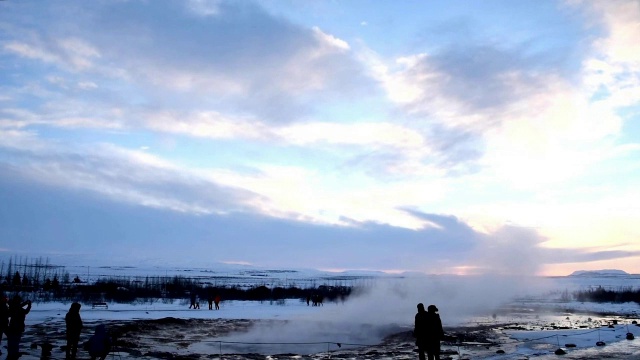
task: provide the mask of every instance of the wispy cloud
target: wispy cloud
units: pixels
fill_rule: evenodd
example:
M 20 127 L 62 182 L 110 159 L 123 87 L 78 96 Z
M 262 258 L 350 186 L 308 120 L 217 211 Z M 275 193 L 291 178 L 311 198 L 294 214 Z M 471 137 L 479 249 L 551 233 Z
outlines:
M 85 71 L 93 68 L 95 59 L 100 58 L 100 54 L 96 48 L 82 40 L 77 38 L 71 38 L 51 39 L 45 40 L 37 37 L 30 42 L 24 42 L 12 41 L 4 45 L 4 50 L 15 54 L 19 56 L 54 64 L 70 70 L 79 71 Z
M 74 151 L 63 148 L 58 144 L 49 144 L 36 141 L 28 136 L 13 133 L 19 144 L 4 151 L 4 155 L 12 155 L 3 163 L 11 164 L 20 175 L 51 185 L 72 189 L 89 190 L 112 200 L 150 207 L 194 214 L 224 213 L 247 210 L 249 198 L 258 196 L 238 188 L 226 187 L 198 176 L 191 172 L 144 152 L 123 149 L 109 144 L 99 144 L 93 148 L 79 148 Z M 38 146 L 31 145 L 23 140 L 28 140 Z M 2 145 L 12 145 L 10 140 Z

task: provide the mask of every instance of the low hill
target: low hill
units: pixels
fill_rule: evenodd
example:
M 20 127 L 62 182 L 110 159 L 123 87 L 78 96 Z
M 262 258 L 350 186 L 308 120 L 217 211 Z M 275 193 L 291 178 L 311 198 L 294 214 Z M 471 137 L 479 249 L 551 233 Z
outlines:
M 612 269 L 604 269 L 602 270 L 581 270 L 575 271 L 568 276 L 583 276 L 587 277 L 602 276 L 625 276 L 630 274 L 622 270 Z

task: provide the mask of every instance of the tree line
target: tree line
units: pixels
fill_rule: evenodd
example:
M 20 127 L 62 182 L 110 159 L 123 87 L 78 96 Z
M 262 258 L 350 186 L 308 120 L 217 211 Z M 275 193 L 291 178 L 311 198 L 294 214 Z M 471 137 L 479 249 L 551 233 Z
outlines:
M 202 282 L 196 279 L 179 275 L 173 276 L 164 276 L 104 277 L 92 283 L 82 281 L 77 275 L 72 279 L 64 267 L 50 264 L 48 259 L 27 259 L 12 257 L 7 264 L 0 262 L 0 291 L 4 294 L 19 293 L 36 301 L 80 301 L 85 303 L 96 302 L 146 302 L 158 300 L 170 301 L 189 298 L 194 294 L 203 303 L 211 297 L 218 296 L 225 300 L 243 300 L 276 301 L 288 299 L 306 299 L 314 296 L 331 301 L 344 301 L 353 293 L 353 286 L 324 285 L 304 287 L 255 285 L 249 286 L 239 284 L 220 286 Z
M 600 286 L 599 287 L 585 290 L 580 290 L 573 293 L 573 297 L 576 301 L 585 302 L 611 302 L 616 303 L 635 302 L 640 304 L 640 289 L 626 288 L 622 288 L 615 290 L 606 289 Z

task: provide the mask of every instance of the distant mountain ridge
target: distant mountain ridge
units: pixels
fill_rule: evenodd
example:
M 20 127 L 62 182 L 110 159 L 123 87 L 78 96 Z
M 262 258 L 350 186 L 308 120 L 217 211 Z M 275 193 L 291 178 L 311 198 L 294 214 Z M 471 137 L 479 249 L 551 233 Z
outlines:
M 571 274 L 568 276 L 623 276 L 630 275 L 630 274 L 622 270 L 614 269 L 605 269 L 601 270 L 581 270 L 575 271 Z

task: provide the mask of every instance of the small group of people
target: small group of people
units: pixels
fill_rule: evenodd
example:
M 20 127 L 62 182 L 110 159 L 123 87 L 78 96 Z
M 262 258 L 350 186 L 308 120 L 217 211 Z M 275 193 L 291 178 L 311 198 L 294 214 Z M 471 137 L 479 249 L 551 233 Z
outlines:
M 308 295 L 306 299 L 306 303 L 308 307 L 309 306 L 311 301 L 313 307 L 314 306 L 323 306 L 323 296 L 321 295 L 316 294 L 312 295 Z
M 2 335 L 6 333 L 7 341 L 7 360 L 19 359 L 19 344 L 23 333 L 25 329 L 25 325 L 26 315 L 31 311 L 31 300 L 22 301 L 21 297 L 17 295 L 10 300 L 8 300 L 4 295 L 0 295 L 0 342 L 1 344 Z
M 219 311 L 220 307 L 221 297 L 218 295 L 214 296 L 210 295 L 207 298 L 208 304 L 208 308 L 209 310 L 213 310 L 215 303 L 215 309 Z M 200 306 L 196 293 L 192 293 L 190 297 L 190 304 L 189 309 L 200 309 Z
M 416 345 L 418 346 L 419 360 L 425 360 L 425 351 L 428 357 L 428 360 L 440 360 L 440 342 L 444 337 L 444 332 L 439 314 L 438 313 L 438 308 L 434 305 L 429 305 L 426 311 L 423 304 L 419 303 L 417 306 L 418 311 L 415 317 L 415 325 L 413 334 L 416 339 Z
M 0 343 L 1 345 L 2 335 L 6 333 L 7 341 L 7 360 L 17 360 L 20 356 L 20 342 L 25 329 L 25 325 L 26 315 L 31 311 L 32 304 L 30 300 L 23 301 L 19 295 L 14 296 L 9 302 L 4 295 L 0 295 Z M 66 359 L 75 359 L 83 325 L 80 313 L 81 304 L 74 301 L 65 317 L 66 329 Z M 92 360 L 99 358 L 104 360 L 109 352 L 111 347 L 111 339 L 106 329 L 105 325 L 98 325 L 93 336 L 91 336 L 87 344 L 87 348 Z

